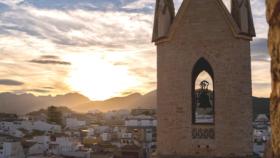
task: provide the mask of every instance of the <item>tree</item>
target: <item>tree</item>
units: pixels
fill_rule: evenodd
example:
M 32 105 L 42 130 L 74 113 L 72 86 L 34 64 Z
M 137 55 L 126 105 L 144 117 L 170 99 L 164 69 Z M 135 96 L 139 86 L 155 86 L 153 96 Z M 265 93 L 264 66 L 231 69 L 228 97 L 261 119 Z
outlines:
M 266 0 L 267 10 L 267 19 L 269 26 L 268 43 L 269 47 L 269 51 L 271 58 L 271 63 L 272 85 L 272 90 L 271 97 L 270 114 L 271 122 L 272 134 L 271 143 L 272 149 L 272 153 L 271 157 L 280 157 L 280 0 Z
M 49 108 L 48 106 L 47 113 L 47 119 L 49 123 L 55 123 L 62 126 L 63 125 L 62 120 L 62 113 L 58 108 L 54 106 L 50 106 Z

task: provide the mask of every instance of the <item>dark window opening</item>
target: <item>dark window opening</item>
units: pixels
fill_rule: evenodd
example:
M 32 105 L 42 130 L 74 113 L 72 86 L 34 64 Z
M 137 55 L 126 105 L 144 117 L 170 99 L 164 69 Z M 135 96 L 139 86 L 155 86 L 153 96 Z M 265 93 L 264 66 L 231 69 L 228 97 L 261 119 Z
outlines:
M 194 66 L 193 68 L 192 75 L 192 120 L 193 124 L 214 124 L 214 75 L 213 70 L 209 63 L 203 58 L 200 58 Z

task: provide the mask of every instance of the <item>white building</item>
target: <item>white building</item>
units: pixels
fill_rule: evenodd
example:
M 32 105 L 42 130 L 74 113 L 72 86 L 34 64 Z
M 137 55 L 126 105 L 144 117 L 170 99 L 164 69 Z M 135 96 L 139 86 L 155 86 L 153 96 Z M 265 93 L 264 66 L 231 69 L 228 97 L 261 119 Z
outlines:
M 81 154 L 82 155 L 79 149 L 82 147 L 82 146 L 78 140 L 65 136 L 57 136 L 59 137 L 52 136 L 54 137 L 48 136 L 35 136 L 31 141 L 35 143 L 37 143 L 30 148 L 29 147 L 28 155 L 33 155 L 45 153 L 45 152 L 56 155 L 60 155 L 69 153 L 74 154 L 72 153 L 77 152 Z
M 24 120 L 25 121 L 21 121 L 19 127 L 26 130 L 30 132 L 33 130 L 33 122 L 32 121 Z
M 5 142 L 2 144 L 2 148 L 0 148 L 0 158 L 25 158 L 24 152 L 22 147 L 20 143 L 18 142 Z
M 88 135 L 86 136 L 90 137 L 93 137 L 95 135 L 95 131 L 94 128 L 89 128 L 88 131 Z
M 19 124 L 16 122 L 10 122 L 2 121 L 4 122 L 0 122 L 0 132 L 6 134 L 16 137 L 22 137 L 24 136 L 23 132 L 19 130 Z
M 141 115 L 137 116 L 134 116 L 126 118 L 125 122 L 125 126 L 128 127 L 156 127 L 157 125 L 157 120 L 152 116 Z
M 28 149 L 27 155 L 30 156 L 40 155 L 44 154 L 44 153 L 46 150 L 47 148 L 43 145 L 45 144 L 37 143 L 33 145 Z
M 97 134 L 105 133 L 106 132 L 110 132 L 111 130 L 112 129 L 108 126 L 94 126 L 93 129 L 94 129 L 94 133 Z
M 78 150 L 79 146 L 81 145 L 78 140 L 73 139 L 69 137 L 64 137 L 64 136 L 62 137 L 57 137 L 53 140 L 50 141 L 49 146 L 50 144 L 49 149 L 50 151 L 55 154 L 61 154 L 63 152 L 70 152 Z
M 73 129 L 77 129 L 85 126 L 86 125 L 86 121 L 81 121 L 75 118 L 67 118 L 66 121 L 66 128 Z
M 132 145 L 133 143 L 133 137 L 132 133 L 122 133 L 120 139 L 121 146 Z
M 101 140 L 104 141 L 110 141 L 111 139 L 111 133 L 103 133 L 99 136 L 101 136 Z
M 36 130 L 48 132 L 61 132 L 61 126 L 59 125 L 54 124 L 50 124 L 46 122 L 40 121 L 30 122 L 32 121 L 21 121 L 7 122 L 3 121 L 1 122 L 0 123 L 0 131 L 4 133 L 12 135 L 12 136 L 21 137 L 23 136 L 23 133 L 18 129 L 24 129 L 30 132 L 32 132 L 32 130 Z
M 41 145 L 43 146 L 44 150 L 47 150 L 49 148 L 50 138 L 49 136 L 35 136 L 31 141 Z
M 16 130 L 18 126 L 16 126 L 18 125 L 13 122 L 2 121 L 1 123 L 0 121 L 0 130 L 5 131 Z
M 33 122 L 33 126 L 32 129 L 35 130 L 45 131 L 56 132 L 61 132 L 61 126 L 59 125 L 54 124 L 50 124 L 46 122 L 40 121 L 35 121 L 37 122 Z
M 129 116 L 130 112 L 129 110 L 116 110 L 112 111 L 109 111 L 104 114 L 104 116 L 106 120 L 110 120 L 114 118 L 115 117 L 124 117 Z

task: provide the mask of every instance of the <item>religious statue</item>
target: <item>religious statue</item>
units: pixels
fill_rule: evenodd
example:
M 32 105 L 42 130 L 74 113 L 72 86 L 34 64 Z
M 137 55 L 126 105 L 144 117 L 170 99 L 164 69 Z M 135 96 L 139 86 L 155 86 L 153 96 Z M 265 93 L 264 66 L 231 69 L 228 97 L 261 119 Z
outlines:
M 202 108 L 206 109 L 207 108 L 211 108 L 210 98 L 208 94 L 209 91 L 208 90 L 209 82 L 205 80 L 201 82 L 200 85 L 201 89 L 200 90 L 199 99 L 198 97 L 199 101 L 199 107 Z

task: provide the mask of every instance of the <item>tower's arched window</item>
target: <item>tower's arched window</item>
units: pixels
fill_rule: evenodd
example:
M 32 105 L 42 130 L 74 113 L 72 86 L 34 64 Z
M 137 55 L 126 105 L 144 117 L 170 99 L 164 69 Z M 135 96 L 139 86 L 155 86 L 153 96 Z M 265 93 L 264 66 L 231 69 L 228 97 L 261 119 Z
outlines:
M 194 66 L 193 68 L 192 75 L 192 120 L 194 124 L 213 124 L 215 116 L 214 115 L 214 74 L 212 68 L 208 62 L 203 58 L 200 58 Z

